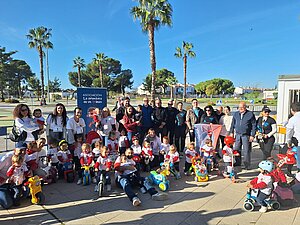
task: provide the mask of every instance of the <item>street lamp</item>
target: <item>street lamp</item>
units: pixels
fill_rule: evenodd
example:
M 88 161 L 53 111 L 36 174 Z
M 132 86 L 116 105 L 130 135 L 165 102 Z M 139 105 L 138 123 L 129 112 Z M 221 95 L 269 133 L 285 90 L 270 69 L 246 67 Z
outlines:
M 48 80 L 47 85 L 48 99 L 48 103 L 50 103 L 50 87 L 49 82 L 50 80 L 49 75 L 49 71 L 48 56 L 48 47 L 47 49 L 46 56 L 46 60 L 47 74 L 47 78 Z

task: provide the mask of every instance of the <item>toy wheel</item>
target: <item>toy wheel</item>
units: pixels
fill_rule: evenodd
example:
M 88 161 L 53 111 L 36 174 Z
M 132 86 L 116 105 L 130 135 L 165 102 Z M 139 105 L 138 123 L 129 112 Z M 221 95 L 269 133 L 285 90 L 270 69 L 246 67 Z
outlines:
M 280 203 L 277 201 L 275 201 L 271 203 L 271 208 L 274 210 L 279 210 L 280 208 Z
M 73 173 L 68 173 L 67 176 L 67 181 L 68 183 L 72 183 L 74 181 L 74 177 Z
M 159 186 L 160 190 L 165 191 L 167 190 L 167 185 L 164 183 L 160 183 Z
M 197 182 L 198 182 L 198 178 L 195 176 L 194 180 Z
M 211 164 L 207 164 L 207 172 L 210 173 L 212 169 L 212 165 Z
M 104 182 L 102 181 L 101 180 L 98 184 L 98 196 L 101 197 L 103 196 L 104 188 Z
M 45 200 L 45 196 L 42 192 L 38 192 L 36 195 L 36 196 L 38 200 L 37 204 L 41 204 L 39 205 L 44 204 Z
M 252 202 L 248 201 L 246 201 L 243 206 L 246 211 L 253 211 L 254 209 L 254 204 L 253 206 Z
M 83 176 L 83 185 L 87 185 L 87 177 L 85 176 Z

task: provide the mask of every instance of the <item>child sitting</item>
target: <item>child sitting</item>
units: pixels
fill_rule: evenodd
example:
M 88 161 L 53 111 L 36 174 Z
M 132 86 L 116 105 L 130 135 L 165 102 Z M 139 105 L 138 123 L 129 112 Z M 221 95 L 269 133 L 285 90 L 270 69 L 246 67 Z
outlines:
M 179 170 L 179 160 L 180 162 L 179 154 L 175 145 L 171 145 L 170 148 L 169 152 L 166 154 L 165 161 L 169 162 L 169 163 L 174 165 L 172 167 L 171 165 L 171 170 L 170 172 L 177 178 L 175 179 L 179 179 L 181 178 Z
M 40 168 L 39 167 L 39 152 L 41 152 L 42 148 L 38 146 L 41 145 L 42 145 L 41 140 L 37 140 L 39 141 L 29 142 L 27 145 L 26 155 L 25 158 L 25 162 L 27 165 L 28 169 L 32 171 L 33 173 L 33 175 L 37 175 L 42 177 L 46 177 L 46 172 Z
M 190 168 L 192 167 L 192 159 L 194 158 L 198 158 L 199 156 L 200 155 L 196 152 L 195 148 L 195 144 L 194 142 L 190 142 L 189 146 L 188 147 L 185 152 L 185 164 L 184 173 L 185 175 L 189 175 Z
M 20 203 L 20 199 L 22 192 L 22 186 L 26 176 L 29 176 L 30 173 L 24 162 L 24 157 L 21 155 L 13 155 L 12 158 L 12 166 L 8 168 L 7 175 L 8 177 L 13 186 L 12 187 L 14 191 L 14 201 L 15 205 L 19 205 Z
M 161 144 L 160 153 L 160 162 L 163 162 L 167 153 L 168 153 L 170 149 L 169 138 L 166 136 L 164 136 L 163 139 L 163 143 Z
M 117 137 L 117 135 L 115 131 L 111 131 L 109 134 L 109 138 L 107 142 L 107 146 L 110 151 L 110 154 L 109 154 L 113 162 L 115 161 L 115 160 L 118 156 L 119 150 L 118 152 L 119 148 Z
M 50 139 L 48 143 L 49 144 L 49 148 L 47 152 L 47 157 L 49 161 L 52 164 L 50 165 L 57 168 L 55 169 L 58 169 L 59 159 L 58 161 L 57 155 L 59 150 L 58 145 L 58 141 L 55 139 Z
M 202 156 L 204 159 L 205 165 L 207 166 L 208 170 L 208 172 L 210 172 L 209 167 L 207 164 L 208 164 L 208 160 L 212 159 L 214 169 L 217 165 L 217 163 L 215 157 L 213 157 L 215 154 L 214 147 L 213 149 L 213 144 L 211 139 L 206 139 L 205 141 L 205 145 L 201 147 Z
M 263 212 L 261 213 L 267 212 L 268 206 L 267 208 L 267 204 L 265 201 L 271 194 L 273 186 L 273 183 L 271 173 L 274 167 L 273 162 L 266 160 L 259 162 L 259 166 L 260 174 L 247 185 L 248 188 L 255 189 L 259 192 L 256 199 L 259 205 L 260 203 L 261 207 L 259 211 L 259 212 Z
M 106 184 L 107 191 L 111 191 L 111 179 L 109 174 L 109 170 L 110 172 L 112 166 L 112 162 L 108 156 L 109 154 L 109 149 L 105 146 L 104 145 L 101 149 L 101 153 L 97 160 L 97 161 L 94 166 L 95 170 L 95 172 L 99 172 L 97 174 L 97 180 L 99 183 L 101 172 L 105 177 L 105 182 L 106 180 L 105 186 Z M 98 185 L 95 186 L 95 191 L 98 191 Z
M 59 150 L 57 154 L 57 157 L 59 161 L 58 170 L 59 177 L 62 178 L 64 173 L 63 168 L 64 163 L 69 162 L 72 160 L 72 156 L 71 153 L 68 148 L 68 142 L 65 140 L 63 140 L 59 142 Z
M 223 174 L 226 178 L 227 177 L 232 173 L 233 169 L 233 165 L 235 162 L 234 156 L 238 156 L 239 155 L 238 151 L 234 151 L 232 148 L 235 141 L 234 137 L 228 136 L 224 138 L 224 141 L 225 145 L 222 151 L 223 158 L 224 164 L 224 170 Z
M 119 147 L 119 151 L 120 155 L 124 154 L 126 150 L 126 149 L 130 147 L 130 144 L 128 138 L 126 134 L 126 130 L 122 129 L 124 130 L 121 130 L 119 139 L 118 143 Z
M 44 130 L 45 123 L 45 119 L 42 115 L 42 113 L 41 109 L 37 108 L 39 109 L 34 109 L 33 113 L 34 121 L 33 119 L 34 123 L 38 124 L 39 128 L 40 128 L 39 133 L 39 135 L 43 134 Z
M 94 156 L 94 162 L 96 163 L 97 160 L 101 153 L 102 143 L 102 142 L 100 139 L 98 142 L 97 140 L 94 144 L 94 147 L 92 152 Z
M 143 146 L 142 151 L 141 155 L 142 154 L 144 160 L 143 164 L 144 170 L 145 172 L 149 172 L 151 168 L 150 166 L 150 162 L 152 162 L 154 158 L 152 149 L 150 145 L 150 142 L 146 140 L 145 139 Z
M 93 160 L 93 154 L 92 154 L 90 145 L 86 143 L 83 143 L 82 146 L 82 151 L 80 155 L 80 161 L 81 167 L 86 166 L 90 166 L 92 164 Z M 79 186 L 82 182 L 82 177 L 84 170 L 84 169 L 80 168 L 82 169 L 78 171 L 78 176 L 79 178 L 77 183 Z M 92 178 L 92 182 L 95 183 L 97 183 L 97 181 L 94 175 L 92 168 L 90 168 L 90 173 Z
M 131 148 L 133 151 L 133 159 L 136 163 L 136 167 L 138 172 L 140 172 L 141 168 L 142 149 L 139 143 L 139 141 L 138 137 L 134 136 L 132 139 L 133 145 L 132 143 Z
M 156 135 L 155 130 L 152 128 L 150 128 L 148 132 L 148 134 L 145 138 L 145 140 L 146 140 L 150 143 L 154 158 L 153 159 L 150 164 L 151 164 L 151 168 L 153 168 L 159 166 L 160 162 L 159 161 L 159 152 L 161 148 L 161 142 L 160 138 Z

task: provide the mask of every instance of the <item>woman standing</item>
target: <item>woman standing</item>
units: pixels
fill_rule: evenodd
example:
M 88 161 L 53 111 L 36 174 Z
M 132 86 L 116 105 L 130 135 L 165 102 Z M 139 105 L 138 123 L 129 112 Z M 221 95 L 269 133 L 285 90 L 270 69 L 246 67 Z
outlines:
M 112 130 L 115 131 L 116 131 L 116 125 L 115 118 L 112 117 L 110 113 L 110 111 L 108 107 L 104 107 L 102 110 L 101 127 L 103 128 L 100 131 L 100 133 L 102 137 L 103 145 L 107 146 L 109 134 Z
M 218 121 L 217 116 L 216 116 L 212 106 L 210 105 L 209 105 L 204 108 L 204 114 L 201 116 L 200 123 L 207 124 L 218 124 Z
M 221 142 L 222 148 L 222 150 L 225 145 L 224 141 L 225 137 L 229 135 L 230 131 L 231 124 L 232 122 L 232 118 L 233 118 L 231 114 L 231 110 L 229 106 L 225 106 L 224 109 L 224 111 L 225 115 L 221 116 L 219 123 L 222 127 L 220 134 L 220 137 L 219 135 Z
M 265 106 L 262 109 L 262 116 L 260 116 L 257 120 L 257 124 L 256 128 L 257 134 L 257 139 L 259 143 L 261 149 L 263 153 L 263 158 L 266 159 L 271 156 L 271 151 L 272 151 L 275 140 L 274 134 L 277 132 L 277 127 L 276 122 L 271 116 L 270 118 L 270 113 L 271 111 L 269 107 Z
M 59 142 L 64 139 L 66 139 L 66 127 L 68 119 L 66 110 L 65 106 L 61 103 L 57 103 L 59 104 L 56 104 L 54 111 L 50 114 L 49 115 L 46 122 L 47 123 L 46 128 L 46 133 L 48 141 L 49 143 L 49 140 L 55 140 L 58 142 Z
M 139 121 L 135 121 L 135 116 L 133 112 L 134 112 L 133 108 L 132 106 L 128 106 L 125 111 L 125 115 L 123 117 L 124 124 L 123 124 L 127 132 L 127 136 L 130 143 L 132 143 L 132 136 L 134 136 L 135 135 L 137 131 L 137 127 L 140 123 Z
M 16 146 L 17 147 L 22 147 L 23 144 L 29 142 L 34 141 L 38 139 L 38 133 L 40 129 L 39 125 L 36 123 L 34 123 L 31 113 L 30 109 L 29 109 L 28 105 L 24 104 L 20 104 L 15 107 L 13 114 L 15 119 L 14 123 L 16 128 L 20 135 L 21 140 L 19 140 Z

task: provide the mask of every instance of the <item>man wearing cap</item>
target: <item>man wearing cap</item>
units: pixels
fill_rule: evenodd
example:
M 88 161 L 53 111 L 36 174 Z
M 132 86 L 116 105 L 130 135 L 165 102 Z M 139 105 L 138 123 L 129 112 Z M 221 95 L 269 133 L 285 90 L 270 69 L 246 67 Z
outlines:
M 178 114 L 178 110 L 174 107 L 173 108 L 173 104 L 174 100 L 172 99 L 171 98 L 168 102 L 168 107 L 166 108 L 167 120 L 167 124 L 166 124 L 169 140 L 169 144 L 172 145 L 174 141 L 175 133 L 175 125 L 176 115 Z
M 277 127 L 275 119 L 269 116 L 271 111 L 269 107 L 265 106 L 264 106 L 261 113 L 262 115 L 257 119 L 256 126 L 257 136 L 256 134 L 257 140 L 263 153 L 263 158 L 264 160 L 270 157 L 271 157 L 271 151 L 272 151 L 275 140 L 274 134 L 277 132 Z
M 296 141 L 293 142 L 296 147 L 297 145 L 297 168 L 299 173 L 300 171 L 300 148 L 299 144 L 300 140 L 300 102 L 296 102 L 298 103 L 293 103 L 291 106 L 291 112 L 292 116 L 289 120 L 287 125 L 286 126 L 286 138 L 288 146 L 289 147 L 293 146 L 292 145 L 292 139 L 293 137 Z
M 247 110 L 247 107 L 245 102 L 240 102 L 239 104 L 238 111 L 233 114 L 232 124 L 231 125 L 230 132 L 231 136 L 234 136 L 234 131 L 235 133 L 235 140 L 236 138 L 235 146 L 235 150 L 239 151 L 240 155 L 242 154 L 244 158 L 243 161 L 244 165 L 244 169 L 249 170 L 251 165 L 251 153 L 252 143 L 254 139 L 255 135 L 256 127 L 256 120 L 255 116 L 252 111 Z M 241 164 L 241 159 L 240 157 L 236 157 L 236 166 L 240 166 Z M 242 151 L 241 149 L 242 146 Z

